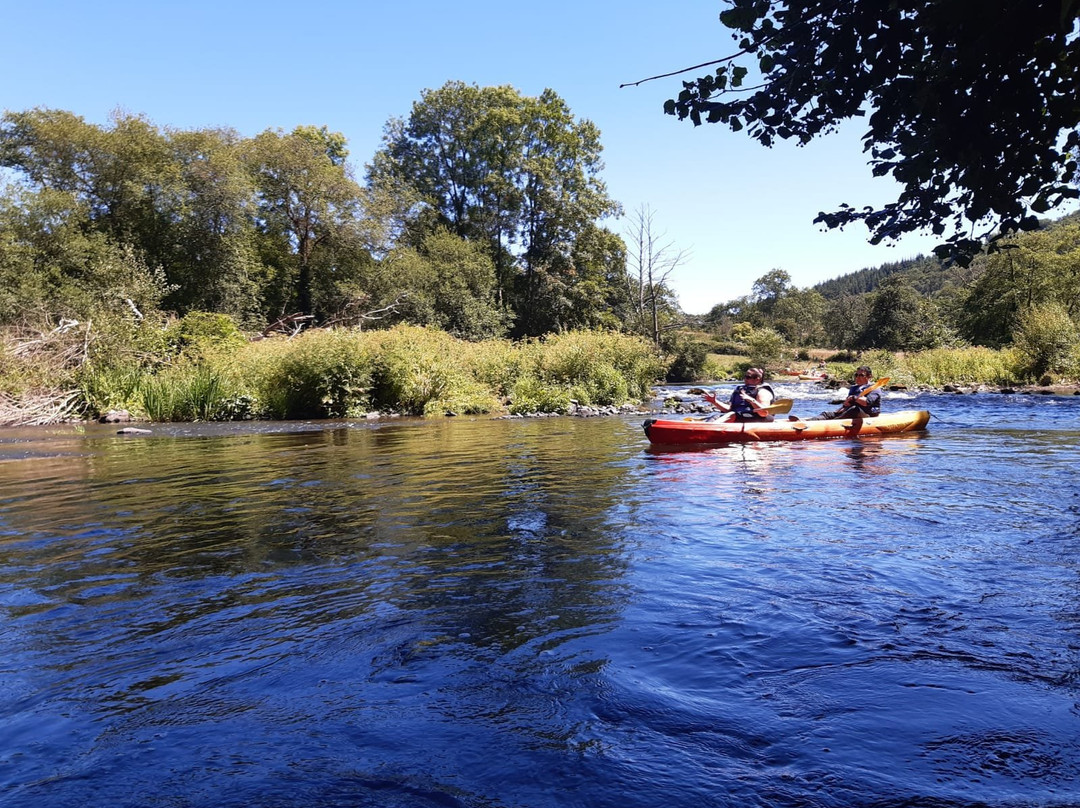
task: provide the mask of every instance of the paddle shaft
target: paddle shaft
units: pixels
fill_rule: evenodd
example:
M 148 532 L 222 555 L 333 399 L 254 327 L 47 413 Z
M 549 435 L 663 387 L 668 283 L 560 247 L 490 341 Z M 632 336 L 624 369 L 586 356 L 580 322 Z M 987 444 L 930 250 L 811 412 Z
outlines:
M 890 382 L 890 377 L 884 377 L 879 379 L 874 383 L 858 393 L 854 398 L 865 397 L 870 393 L 877 390 Z M 850 407 L 841 407 L 840 409 L 836 410 L 834 414 L 839 414 L 839 413 Z

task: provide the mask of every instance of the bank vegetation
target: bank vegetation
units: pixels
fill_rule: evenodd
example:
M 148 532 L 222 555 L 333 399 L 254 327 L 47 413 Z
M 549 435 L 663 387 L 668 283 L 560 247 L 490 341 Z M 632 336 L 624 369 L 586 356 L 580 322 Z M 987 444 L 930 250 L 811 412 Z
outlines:
M 648 206 L 626 213 L 601 180 L 601 134 L 551 90 L 529 98 L 510 88 L 450 83 L 422 93 L 406 117 L 388 120 L 381 148 L 361 168 L 353 167 L 345 137 L 322 126 L 244 136 L 225 128 L 181 131 L 158 126 L 141 116 L 117 111 L 103 127 L 59 109 L 6 112 L 0 123 L 0 424 L 46 423 L 122 409 L 151 420 L 350 417 L 376 412 L 414 415 L 556 412 L 642 400 L 652 383 L 728 380 L 754 364 L 775 372 L 824 356 L 837 376 L 864 362 L 906 385 L 1075 383 L 1080 374 L 1080 219 L 1070 217 L 1004 240 L 963 268 L 924 257 L 852 273 L 803 290 L 780 268 L 757 279 L 751 293 L 696 316 L 681 311 L 671 285 L 688 254 L 665 239 Z

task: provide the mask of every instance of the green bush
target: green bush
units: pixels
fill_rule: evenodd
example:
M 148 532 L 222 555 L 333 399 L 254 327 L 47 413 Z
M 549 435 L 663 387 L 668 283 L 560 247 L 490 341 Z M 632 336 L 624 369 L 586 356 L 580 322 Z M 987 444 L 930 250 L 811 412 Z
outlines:
M 764 328 L 754 330 L 746 336 L 745 340 L 749 357 L 749 366 L 764 367 L 771 364 L 775 364 L 780 359 L 784 346 L 784 341 L 781 335 L 772 329 Z
M 705 377 L 704 370 L 708 355 L 709 343 L 689 338 L 675 338 L 672 347 L 673 355 L 666 374 L 666 382 L 689 382 L 699 380 Z
M 495 405 L 493 394 L 475 378 L 467 364 L 470 354 L 463 341 L 436 329 L 400 325 L 388 331 L 370 333 L 365 337 L 373 359 L 372 402 L 380 409 L 415 415 L 439 415 L 447 412 L 464 413 L 489 412 Z
M 545 383 L 534 376 L 526 375 L 516 381 L 510 393 L 511 401 L 509 410 L 512 414 L 555 413 L 563 413 L 568 412 L 573 396 L 569 388 Z
M 294 339 L 269 339 L 251 343 L 232 357 L 215 356 L 215 362 L 227 361 L 234 381 L 233 386 L 238 393 L 251 396 L 257 403 L 255 409 L 271 417 L 292 419 L 349 417 L 369 411 L 373 369 L 373 361 L 359 333 L 347 331 L 319 330 L 305 333 Z
M 1037 379 L 1049 374 L 1060 375 L 1075 371 L 1074 360 L 1080 341 L 1080 330 L 1062 305 L 1057 303 L 1048 303 L 1027 308 L 1020 313 L 1013 329 L 1014 346 L 1020 357 L 1020 372 L 1027 377 Z
M 247 341 L 234 322 L 228 315 L 201 311 L 192 311 L 165 328 L 166 338 L 176 353 L 193 358 L 199 358 L 212 350 L 236 351 Z

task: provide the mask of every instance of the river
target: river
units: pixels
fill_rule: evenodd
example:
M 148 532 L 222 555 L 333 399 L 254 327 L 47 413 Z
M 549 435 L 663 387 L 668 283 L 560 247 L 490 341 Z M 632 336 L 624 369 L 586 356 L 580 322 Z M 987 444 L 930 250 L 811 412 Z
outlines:
M 934 415 L 926 433 L 847 440 L 749 445 L 680 452 L 651 449 L 633 417 L 154 425 L 149 436 L 121 436 L 104 424 L 0 430 L 0 803 L 7 808 L 458 806 L 473 808 L 719 806 L 1076 806 L 1080 798 L 1080 397 L 889 393 L 885 409 L 929 409 Z M 803 416 L 823 409 L 828 395 L 804 383 L 785 387 Z

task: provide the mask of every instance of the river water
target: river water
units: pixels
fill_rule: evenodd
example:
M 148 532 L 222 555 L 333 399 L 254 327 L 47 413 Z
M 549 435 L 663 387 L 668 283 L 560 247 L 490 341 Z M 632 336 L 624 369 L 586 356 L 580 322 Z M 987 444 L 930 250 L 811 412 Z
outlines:
M 1080 806 L 1080 396 L 888 394 L 885 409 L 931 409 L 926 433 L 851 440 L 750 445 L 678 452 L 650 449 L 636 417 L 158 425 L 150 436 L 122 437 L 100 425 L 0 431 L 0 803 L 6 808 L 192 806 L 460 806 L 492 808 L 547 806 Z M 798 414 L 819 412 L 827 394 L 792 384 Z

